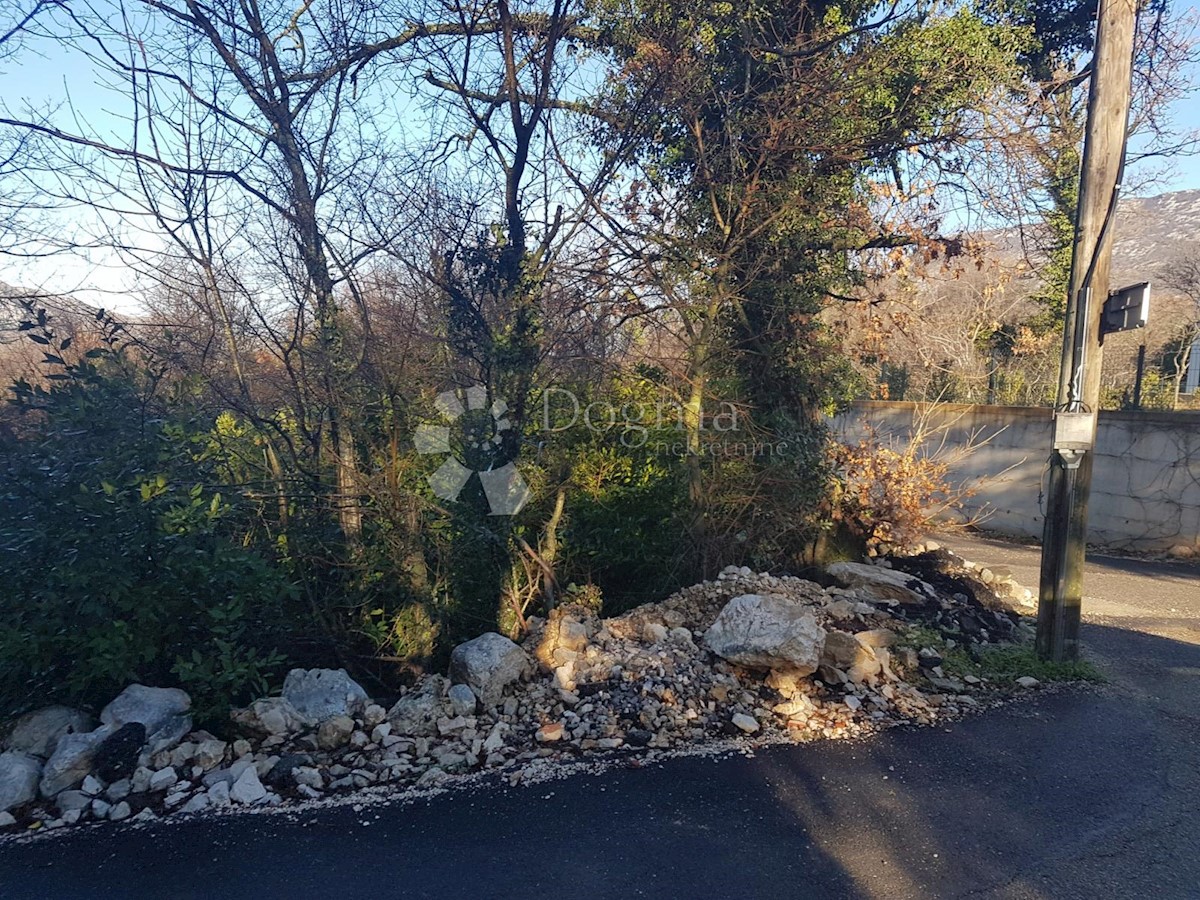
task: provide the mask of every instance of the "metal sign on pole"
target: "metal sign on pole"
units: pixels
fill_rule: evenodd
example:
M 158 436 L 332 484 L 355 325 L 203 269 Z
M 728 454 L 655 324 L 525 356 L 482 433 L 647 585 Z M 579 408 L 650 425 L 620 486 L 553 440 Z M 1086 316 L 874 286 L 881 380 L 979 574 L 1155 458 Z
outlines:
M 1101 322 L 1106 304 L 1093 304 L 1092 297 L 1107 298 L 1113 236 L 1112 229 L 1123 171 L 1129 112 L 1137 0 L 1100 0 L 1089 96 L 1084 147 L 1055 421 L 1055 444 L 1051 459 L 1043 540 L 1036 647 L 1040 657 L 1059 661 L 1077 658 L 1078 648 L 1087 511 L 1092 471 L 1101 366 Z
M 1101 345 L 1105 335 L 1144 328 L 1148 322 L 1150 299 L 1150 282 L 1143 282 L 1116 290 L 1111 291 L 1103 307 L 1100 336 Z

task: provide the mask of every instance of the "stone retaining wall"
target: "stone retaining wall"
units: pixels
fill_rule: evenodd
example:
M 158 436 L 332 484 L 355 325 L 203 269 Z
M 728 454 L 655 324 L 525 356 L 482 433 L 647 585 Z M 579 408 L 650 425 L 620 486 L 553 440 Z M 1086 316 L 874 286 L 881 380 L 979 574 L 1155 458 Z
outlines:
M 974 450 L 954 462 L 951 473 L 957 482 L 974 486 L 977 494 L 966 504 L 969 514 L 986 516 L 980 527 L 1017 536 L 1041 538 L 1044 503 L 1042 493 L 1052 438 L 1052 412 L 1046 408 L 860 401 L 834 420 L 835 429 L 846 439 L 859 439 L 873 428 L 884 441 L 908 442 L 916 423 L 925 423 L 933 432 L 925 444 L 926 452 L 957 456 L 956 451 L 974 446 Z M 1200 540 L 1200 414 L 1192 412 L 1101 412 L 1098 421 L 1097 452 L 1089 517 L 1089 543 L 1122 549 L 1155 550 L 1195 544 Z

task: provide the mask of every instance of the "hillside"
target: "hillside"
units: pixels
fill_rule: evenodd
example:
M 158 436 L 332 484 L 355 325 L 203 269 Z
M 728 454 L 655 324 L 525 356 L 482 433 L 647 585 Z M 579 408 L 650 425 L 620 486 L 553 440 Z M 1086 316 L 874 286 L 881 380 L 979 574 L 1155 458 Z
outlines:
M 1114 279 L 1120 281 L 1155 280 L 1163 263 L 1186 249 L 1189 243 L 1200 243 L 1200 189 L 1165 193 L 1145 198 L 1137 197 L 1122 199 L 1118 205 L 1113 262 Z M 1001 262 L 1018 260 L 1026 254 L 1036 262 L 1037 233 L 1035 229 L 1026 231 L 1023 247 L 1021 231 L 1015 227 L 986 232 L 981 236 Z
M 1200 241 L 1200 189 L 1167 193 L 1147 198 L 1132 198 L 1119 203 L 1116 225 L 1114 253 L 1114 272 L 1151 280 L 1162 262 L 1177 254 L 1189 244 Z

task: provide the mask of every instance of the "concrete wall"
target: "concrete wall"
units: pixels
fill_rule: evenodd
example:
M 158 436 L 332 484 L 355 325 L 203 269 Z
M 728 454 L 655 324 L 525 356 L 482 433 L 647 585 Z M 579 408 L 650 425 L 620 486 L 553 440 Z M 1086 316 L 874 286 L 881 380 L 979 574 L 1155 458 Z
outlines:
M 1003 533 L 1041 538 L 1044 502 L 1041 496 L 1052 439 L 1051 410 L 1040 408 L 862 401 L 833 421 L 843 439 L 860 439 L 872 428 L 883 441 L 906 445 L 918 420 L 932 429 L 923 451 L 950 461 L 954 482 L 975 488 L 976 494 L 965 505 L 969 514 L 986 516 L 979 527 Z M 1098 424 L 1097 452 L 1089 514 L 1089 543 L 1117 548 L 1152 550 L 1200 543 L 1200 413 L 1100 412 Z

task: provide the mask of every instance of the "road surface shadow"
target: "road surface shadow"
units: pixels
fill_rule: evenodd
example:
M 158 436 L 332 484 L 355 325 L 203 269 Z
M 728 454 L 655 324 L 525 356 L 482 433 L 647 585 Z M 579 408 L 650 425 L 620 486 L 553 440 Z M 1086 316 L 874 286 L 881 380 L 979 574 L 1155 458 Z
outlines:
M 624 768 L 516 789 L 499 784 L 411 803 L 210 819 L 139 829 L 100 825 L 25 845 L 0 844 L 0 898 L 265 898 L 350 897 L 738 897 L 887 898 L 1199 896 L 1200 864 L 1194 852 L 1198 815 L 1195 743 L 1200 646 L 1118 629 L 1090 625 L 1085 636 L 1104 659 L 1118 653 L 1125 661 L 1107 687 L 1051 691 L 941 728 L 896 728 L 870 740 L 766 748 L 747 756 L 676 758 L 648 764 L 632 758 Z
M 1186 560 L 1144 556 L 1121 555 L 1097 549 L 1089 549 L 1084 557 L 1087 567 L 1136 576 L 1160 579 L 1174 579 L 1194 583 L 1200 576 L 1200 559 Z M 1032 567 L 1036 573 L 1042 548 L 1039 541 L 990 534 L 985 532 L 955 532 L 938 535 L 938 540 L 954 551 L 975 562 L 987 565 L 993 562 L 993 557 L 972 552 L 982 545 L 999 557 L 1014 554 L 1025 556 L 1033 552 Z M 1027 586 L 1037 588 L 1036 582 Z

